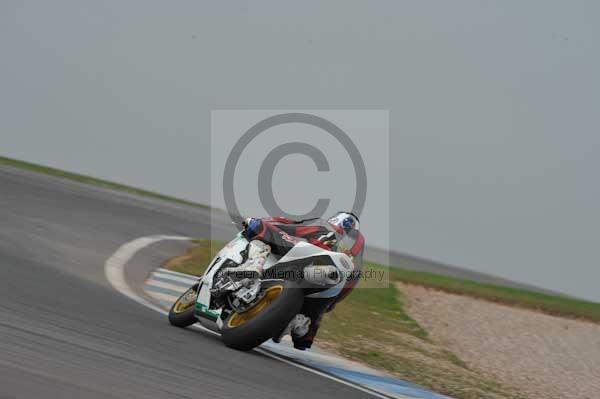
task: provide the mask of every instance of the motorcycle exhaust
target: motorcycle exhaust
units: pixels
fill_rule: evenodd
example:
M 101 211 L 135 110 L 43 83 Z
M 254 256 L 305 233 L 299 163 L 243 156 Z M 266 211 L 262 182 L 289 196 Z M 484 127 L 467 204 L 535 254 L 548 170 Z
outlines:
M 331 265 L 312 265 L 304 268 L 304 279 L 308 282 L 312 284 L 323 286 L 332 286 L 336 285 L 340 283 L 342 278 L 338 270 L 335 266 Z

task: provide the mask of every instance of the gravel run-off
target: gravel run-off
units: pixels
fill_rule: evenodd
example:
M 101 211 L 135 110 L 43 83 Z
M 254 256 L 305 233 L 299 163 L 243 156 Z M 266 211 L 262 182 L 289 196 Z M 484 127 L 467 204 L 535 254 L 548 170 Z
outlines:
M 432 339 L 457 355 L 471 368 L 475 369 L 503 384 L 514 388 L 531 399 L 584 399 L 600 398 L 600 325 L 589 322 L 556 317 L 530 310 L 523 309 L 412 285 L 400 284 L 399 287 L 408 299 L 409 314 L 426 329 Z

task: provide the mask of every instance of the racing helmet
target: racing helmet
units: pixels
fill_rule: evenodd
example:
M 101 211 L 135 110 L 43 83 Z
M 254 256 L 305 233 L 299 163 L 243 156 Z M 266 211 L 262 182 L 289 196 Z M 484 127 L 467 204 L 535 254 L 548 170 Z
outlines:
M 359 219 L 354 213 L 350 212 L 338 212 L 327 220 L 329 223 L 341 229 L 345 232 L 348 233 L 353 230 L 359 230 Z

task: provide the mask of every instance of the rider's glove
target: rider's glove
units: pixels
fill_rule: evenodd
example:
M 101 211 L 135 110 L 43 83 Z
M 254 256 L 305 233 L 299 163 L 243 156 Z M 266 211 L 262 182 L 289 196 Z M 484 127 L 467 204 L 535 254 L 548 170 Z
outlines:
M 330 232 L 330 233 L 323 235 L 318 238 L 318 241 L 327 246 L 332 247 L 336 244 L 337 241 L 336 236 L 334 232 Z
M 243 224 L 244 228 L 244 235 L 249 239 L 250 239 L 260 232 L 261 226 L 261 219 L 257 218 L 246 218 L 242 224 Z

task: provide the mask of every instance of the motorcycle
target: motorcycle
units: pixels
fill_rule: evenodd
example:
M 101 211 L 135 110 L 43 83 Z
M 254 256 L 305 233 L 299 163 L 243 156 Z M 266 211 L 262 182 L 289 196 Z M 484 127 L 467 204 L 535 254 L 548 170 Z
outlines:
M 262 274 L 245 272 L 231 273 L 231 269 L 241 265 L 247 260 L 249 241 L 241 232 L 222 249 L 211 262 L 203 276 L 178 299 L 172 306 L 169 313 L 169 321 L 171 325 L 184 328 L 198 322 L 206 328 L 220 333 L 225 346 L 244 351 L 250 350 L 272 338 L 278 341 L 282 335 L 289 333 L 290 323 L 300 312 L 305 298 L 333 298 L 339 294 L 354 269 L 353 260 L 345 253 L 326 250 L 303 240 L 289 237 L 296 244 L 282 257 L 270 253 L 264 265 Z

